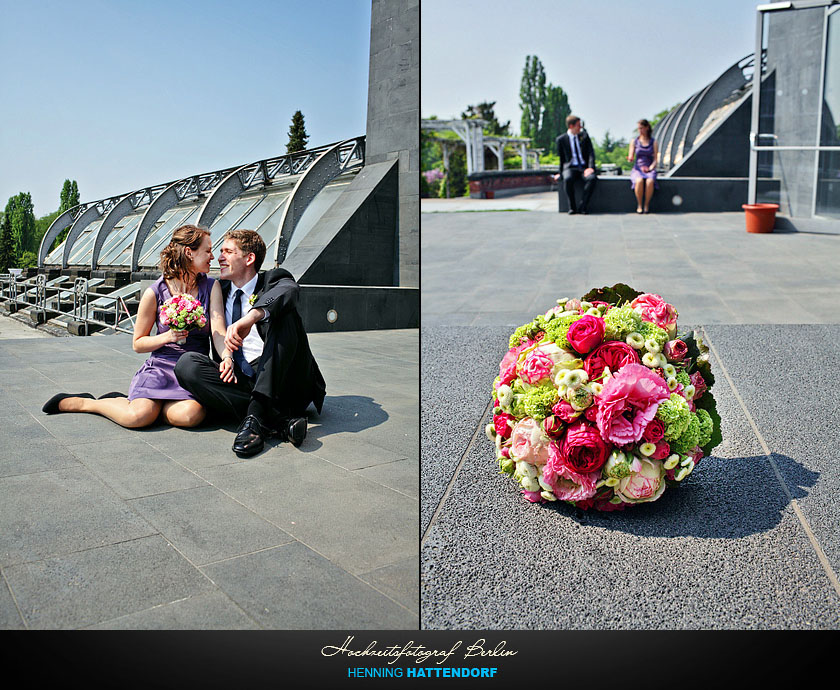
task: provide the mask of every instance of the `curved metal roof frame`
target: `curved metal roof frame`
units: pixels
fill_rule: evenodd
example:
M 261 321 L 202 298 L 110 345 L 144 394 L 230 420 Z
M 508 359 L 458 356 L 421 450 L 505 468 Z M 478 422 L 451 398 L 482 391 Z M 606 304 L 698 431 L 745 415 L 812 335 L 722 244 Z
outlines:
M 115 226 L 121 219 L 140 208 L 151 204 L 172 182 L 152 187 L 145 188 L 128 194 L 112 208 L 105 218 L 97 234 L 92 254 L 90 267 L 95 270 L 98 266 L 98 260 L 102 249 L 108 237 Z
M 336 144 L 322 154 L 298 180 L 286 204 L 279 224 L 276 238 L 275 265 L 281 265 L 285 259 L 289 243 L 300 219 L 315 196 L 334 178 L 347 171 L 364 165 L 364 137 L 356 137 Z
M 192 197 L 199 199 L 217 187 L 235 168 L 226 168 L 218 171 L 188 177 L 171 184 L 158 195 L 145 211 L 136 231 L 132 246 L 131 271 L 137 271 L 144 243 L 155 224 L 164 212 L 188 198 Z
M 676 160 L 678 151 L 683 135 L 688 124 L 690 114 L 693 110 L 694 106 L 699 100 L 704 90 L 700 90 L 692 95 L 683 105 L 680 109 L 680 113 L 672 130 L 668 147 L 668 157 L 667 166 L 672 167 Z
M 754 67 L 754 52 L 735 63 L 705 88 L 701 98 L 695 106 L 684 136 L 683 156 L 687 154 L 691 149 L 700 130 L 709 114 L 718 107 L 731 93 L 747 85 L 752 80 L 746 77 L 745 72 L 750 66 Z
M 669 139 L 675 122 L 682 107 L 683 103 L 680 103 L 671 110 L 661 123 L 658 124 L 657 129 L 654 135 L 657 139 L 659 143 L 659 165 L 663 165 L 665 157 L 666 143 Z
M 69 258 L 76 241 L 86 227 L 109 213 L 118 203 L 122 197 L 122 196 L 112 197 L 87 204 L 84 209 L 75 217 L 65 241 L 62 259 L 62 269 L 68 268 L 69 264 Z M 46 258 L 46 252 L 43 257 Z

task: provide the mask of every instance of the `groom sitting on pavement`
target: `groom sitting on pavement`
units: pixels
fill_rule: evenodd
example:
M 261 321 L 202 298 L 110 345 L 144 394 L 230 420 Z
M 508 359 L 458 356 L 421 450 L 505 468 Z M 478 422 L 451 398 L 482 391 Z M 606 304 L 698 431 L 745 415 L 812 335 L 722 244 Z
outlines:
M 250 230 L 237 230 L 226 233 L 220 253 L 221 281 L 227 327 L 224 352 L 218 353 L 220 362 L 198 353 L 187 353 L 178 360 L 175 373 L 181 385 L 195 396 L 210 412 L 227 419 L 241 420 L 232 449 L 238 455 L 245 458 L 263 450 L 265 438 L 275 433 L 297 447 L 304 441 L 307 429 L 305 410 L 311 402 L 320 413 L 325 395 L 325 382 L 309 347 L 308 339 L 296 307 L 300 288 L 288 271 L 278 268 L 258 273 L 266 254 L 266 246 L 259 234 Z

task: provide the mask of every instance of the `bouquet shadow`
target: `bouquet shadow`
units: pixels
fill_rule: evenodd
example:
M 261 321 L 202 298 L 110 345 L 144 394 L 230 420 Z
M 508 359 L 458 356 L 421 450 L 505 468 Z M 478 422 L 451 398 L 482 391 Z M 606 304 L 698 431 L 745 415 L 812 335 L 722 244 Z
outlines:
M 594 510 L 585 511 L 565 503 L 550 504 L 547 508 L 569 517 L 582 525 L 607 529 L 645 537 L 738 538 L 770 530 L 779 524 L 790 500 L 780 484 L 772 465 L 776 465 L 792 500 L 807 496 L 807 488 L 814 487 L 820 473 L 808 469 L 788 455 L 773 454 L 738 458 L 720 458 L 713 455 L 704 459 L 682 487 L 666 490 L 658 501 L 630 506 L 623 511 L 601 512 Z M 739 472 L 732 472 L 732 466 L 738 466 Z

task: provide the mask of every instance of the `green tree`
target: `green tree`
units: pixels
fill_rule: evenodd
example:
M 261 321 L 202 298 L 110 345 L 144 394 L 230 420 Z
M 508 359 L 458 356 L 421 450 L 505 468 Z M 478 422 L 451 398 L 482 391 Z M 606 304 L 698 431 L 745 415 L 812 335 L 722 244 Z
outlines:
M 292 153 L 306 149 L 309 136 L 306 132 L 305 128 L 304 117 L 301 111 L 299 110 L 294 113 L 288 135 L 289 139 L 287 145 L 287 153 Z
M 15 260 L 19 259 L 25 251 L 30 251 L 35 235 L 35 223 L 34 210 L 30 193 L 22 192 L 9 199 L 4 212 L 4 222 L 7 227 L 11 238 L 13 255 Z
M 522 111 L 521 124 L 521 135 L 536 141 L 541 126 L 546 97 L 546 78 L 544 68 L 538 56 L 526 56 L 526 61 L 522 76 L 520 88 L 520 107 Z
M 546 88 L 546 96 L 541 126 L 537 137 L 534 143 L 536 147 L 544 148 L 548 152 L 553 150 L 556 137 L 563 133 L 566 128 L 565 122 L 566 118 L 571 112 L 567 95 L 562 87 L 549 84 Z
M 60 205 L 56 216 L 80 204 L 80 198 L 78 186 L 76 180 L 65 179 L 60 195 Z M 51 246 L 50 251 L 62 243 L 66 238 L 70 229 L 69 224 L 56 238 Z M 39 246 L 41 237 L 42 238 L 49 226 L 39 235 Z
M 59 212 L 62 213 L 80 204 L 79 192 L 77 182 L 74 180 L 65 179 L 60 196 L 60 203 Z
M 476 105 L 468 105 L 466 110 L 460 114 L 462 119 L 471 119 L 475 118 L 485 120 L 489 123 L 483 129 L 484 134 L 490 136 L 510 136 L 510 121 L 505 122 L 504 124 L 500 123 L 494 111 L 495 101 L 489 102 L 484 101 Z
M 12 237 L 10 225 L 8 221 L 8 215 L 4 213 L 2 217 L 2 222 L 0 222 L 0 273 L 6 273 L 10 267 L 15 267 L 16 262 L 14 254 Z

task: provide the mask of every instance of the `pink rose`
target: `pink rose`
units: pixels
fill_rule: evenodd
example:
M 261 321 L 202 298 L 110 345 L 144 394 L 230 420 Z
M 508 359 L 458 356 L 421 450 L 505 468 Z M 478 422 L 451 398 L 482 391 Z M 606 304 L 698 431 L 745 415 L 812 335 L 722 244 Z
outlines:
M 670 454 L 670 447 L 668 443 L 663 440 L 659 440 L 661 441 L 656 442 L 656 449 L 651 456 L 655 459 L 659 460 L 663 460 L 667 458 Z
M 596 423 L 597 415 L 597 407 L 591 404 L 584 412 L 583 416 L 589 421 L 594 424 Z
M 505 413 L 501 413 L 494 416 L 493 421 L 495 430 L 498 435 L 506 439 L 510 437 L 513 425 L 516 418 L 512 415 Z
M 664 352 L 665 356 L 669 362 L 678 362 L 684 359 L 688 352 L 688 348 L 686 343 L 678 338 L 667 342 L 664 347 Z
M 561 460 L 560 450 L 552 443 L 549 453 L 549 459 L 543 470 L 543 479 L 551 487 L 554 494 L 558 499 L 574 501 L 588 499 L 596 494 L 596 485 L 600 478 L 600 471 L 582 474 L 576 472 Z
M 522 351 L 534 343 L 530 340 L 509 350 L 505 355 L 500 363 L 500 380 L 499 385 L 507 385 L 517 377 L 516 368 L 519 355 Z
M 636 350 L 625 342 L 617 341 L 608 341 L 595 348 L 584 361 L 584 367 L 590 380 L 597 380 L 602 374 L 605 367 L 609 367 L 610 371 L 615 374 L 624 366 L 631 363 L 640 364 L 640 358 Z
M 541 495 L 541 492 L 531 492 L 523 489 L 522 493 L 525 499 L 533 503 L 537 503 L 544 502 L 544 500 Z
M 544 379 L 550 377 L 555 362 L 547 355 L 539 349 L 534 349 L 526 357 L 521 368 L 521 376 L 523 380 L 531 384 L 535 384 Z
M 553 437 L 560 435 L 564 429 L 564 425 L 562 420 L 558 416 L 550 415 L 543 420 L 543 428 L 546 434 Z
M 606 382 L 601 393 L 595 400 L 598 408 L 596 420 L 603 439 L 620 446 L 638 442 L 641 438 L 644 430 L 654 417 L 661 401 L 669 399 L 670 393 L 662 378 L 643 365 L 635 364 L 628 364 Z
M 567 428 L 565 435 L 558 444 L 561 462 L 579 474 L 586 474 L 600 470 L 607 458 L 610 451 L 610 446 L 604 442 L 597 428 L 580 420 Z
M 648 502 L 656 500 L 661 496 L 665 489 L 665 480 L 666 472 L 663 465 L 660 461 L 642 457 L 639 470 L 620 480 L 613 491 L 626 502 Z
M 573 349 L 579 353 L 584 354 L 589 353 L 603 341 L 605 330 L 605 324 L 602 318 L 590 315 L 586 315 L 570 325 L 566 338 Z
M 642 318 L 664 329 L 670 333 L 674 328 L 676 324 L 678 313 L 676 309 L 671 305 L 665 302 L 662 297 L 656 294 L 647 293 L 635 298 L 631 303 L 631 308 L 642 307 Z
M 581 413 L 573 408 L 570 403 L 565 400 L 560 400 L 552 409 L 553 414 L 560 418 L 564 422 L 568 424 L 580 416 Z
M 690 375 L 691 384 L 695 386 L 695 393 L 692 400 L 698 400 L 707 389 L 707 385 L 700 372 L 696 372 Z
M 540 426 L 534 419 L 526 417 L 515 424 L 511 437 L 511 452 L 516 456 L 517 460 L 522 460 L 534 465 L 543 464 L 548 460 L 550 440 L 545 434 Z
M 653 419 L 644 430 L 642 438 L 647 442 L 650 442 L 656 444 L 664 437 L 664 426 L 663 422 L 657 419 Z

